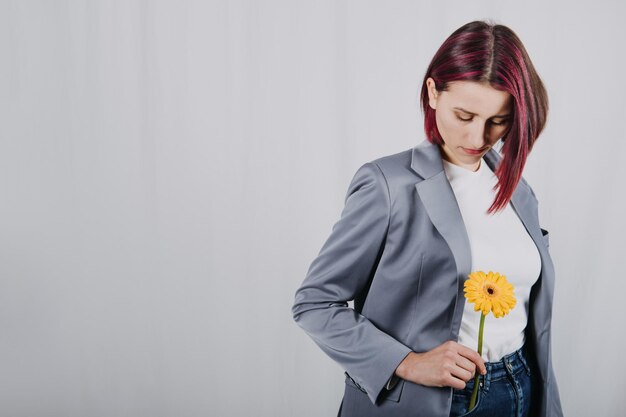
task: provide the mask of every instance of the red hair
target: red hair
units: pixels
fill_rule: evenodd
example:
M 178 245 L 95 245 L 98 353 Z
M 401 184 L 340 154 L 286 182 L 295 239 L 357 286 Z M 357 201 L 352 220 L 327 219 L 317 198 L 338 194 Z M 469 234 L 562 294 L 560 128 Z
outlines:
M 504 25 L 494 24 L 483 21 L 472 21 L 455 30 L 443 43 L 433 57 L 424 77 L 421 92 L 421 107 L 424 114 L 424 127 L 427 139 L 432 143 L 442 145 L 443 141 L 436 125 L 435 111 L 428 105 L 429 101 L 426 81 L 430 76 L 434 80 L 437 91 L 446 91 L 449 82 L 462 80 L 487 83 L 496 89 L 510 93 L 513 99 L 512 124 L 501 139 L 503 143 L 502 151 L 503 157 L 495 173 L 498 178 L 498 192 L 494 201 L 490 207 L 488 213 L 504 209 L 508 203 L 520 179 L 528 155 L 545 125 L 548 111 L 548 99 L 546 90 L 531 61 L 521 41 L 513 31 Z

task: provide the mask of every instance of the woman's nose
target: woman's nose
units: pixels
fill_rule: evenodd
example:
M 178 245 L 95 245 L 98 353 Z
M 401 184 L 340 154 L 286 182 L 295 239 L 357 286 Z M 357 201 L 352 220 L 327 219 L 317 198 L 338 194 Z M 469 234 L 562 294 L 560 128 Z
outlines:
M 483 125 L 477 122 L 470 133 L 470 142 L 472 149 L 479 149 L 484 147 L 489 141 L 489 132 L 487 128 Z

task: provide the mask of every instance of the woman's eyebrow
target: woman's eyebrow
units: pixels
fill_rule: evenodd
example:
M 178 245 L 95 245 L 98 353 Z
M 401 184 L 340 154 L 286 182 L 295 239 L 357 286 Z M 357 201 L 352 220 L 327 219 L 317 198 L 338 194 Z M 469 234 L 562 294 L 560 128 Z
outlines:
M 454 109 L 460 110 L 466 113 L 473 115 L 478 115 L 474 113 L 466 110 L 460 107 L 454 107 Z M 500 115 L 491 116 L 494 117 L 499 118 L 506 117 L 507 117 L 511 114 L 504 114 Z

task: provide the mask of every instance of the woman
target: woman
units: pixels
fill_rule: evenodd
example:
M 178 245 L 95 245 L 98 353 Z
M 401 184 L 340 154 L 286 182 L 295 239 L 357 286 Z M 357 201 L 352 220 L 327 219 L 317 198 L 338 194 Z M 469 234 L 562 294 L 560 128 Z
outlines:
M 521 175 L 527 157 L 545 124 L 548 108 L 547 93 L 519 38 L 508 27 L 474 20 L 456 30 L 437 51 L 428 68 L 422 86 L 421 105 L 424 112 L 426 140 L 414 148 L 365 163 L 357 171 L 349 187 L 341 216 L 297 291 L 292 311 L 294 319 L 322 350 L 345 369 L 346 385 L 338 415 L 348 417 L 377 417 L 520 416 L 549 417 L 562 416 L 559 392 L 551 361 L 551 316 L 555 273 L 549 253 L 548 232 L 539 226 L 537 197 Z M 482 356 L 476 353 L 479 315 L 465 299 L 463 287 L 470 271 L 501 271 L 514 286 L 517 305 L 506 318 L 486 317 Z M 468 410 L 476 372 L 480 373 L 477 404 Z M 503 143 L 501 154 L 492 148 L 500 139 Z M 354 310 L 347 305 L 354 299 Z

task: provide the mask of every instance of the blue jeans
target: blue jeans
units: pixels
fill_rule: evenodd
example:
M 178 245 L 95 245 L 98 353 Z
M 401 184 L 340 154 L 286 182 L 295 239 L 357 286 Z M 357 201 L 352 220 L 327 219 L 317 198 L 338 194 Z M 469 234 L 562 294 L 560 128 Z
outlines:
M 505 356 L 499 362 L 486 362 L 487 374 L 479 376 L 479 386 L 476 403 L 473 409 L 468 411 L 469 405 L 474 384 L 474 378 L 467 382 L 464 389 L 453 389 L 453 396 L 450 417 L 470 416 L 475 417 L 526 417 L 530 415 L 532 384 L 533 377 L 527 356 L 526 347 L 522 348 Z

